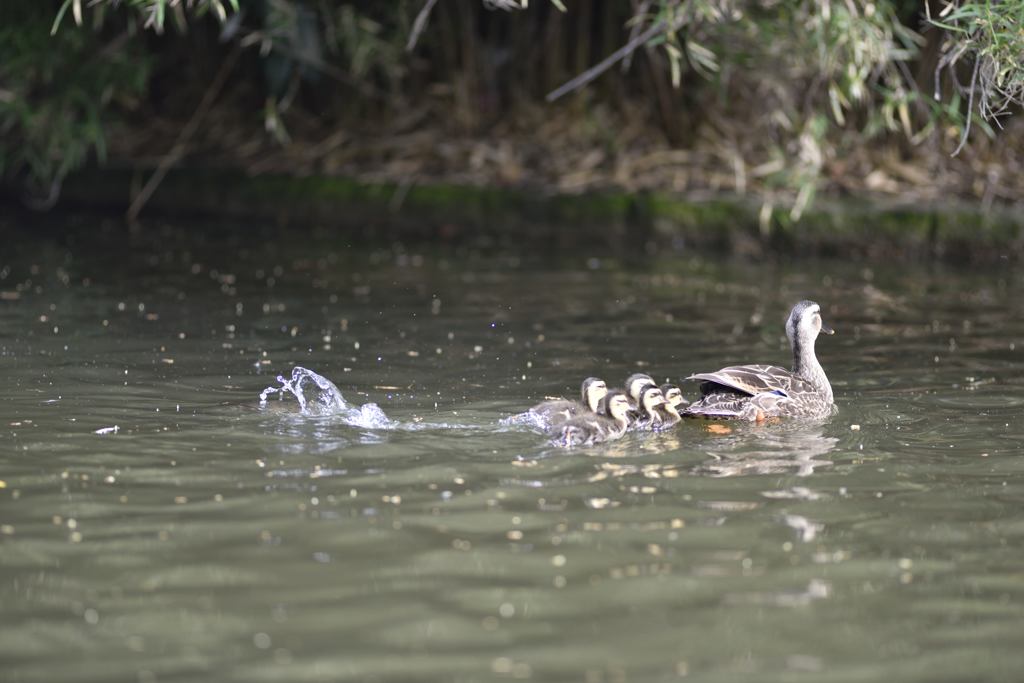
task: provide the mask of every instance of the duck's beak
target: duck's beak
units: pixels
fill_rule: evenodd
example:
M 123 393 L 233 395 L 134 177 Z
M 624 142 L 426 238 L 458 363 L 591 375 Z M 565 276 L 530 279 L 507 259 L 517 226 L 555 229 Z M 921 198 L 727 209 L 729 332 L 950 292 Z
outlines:
M 823 323 L 820 332 L 830 335 L 835 335 L 835 330 L 831 327 Z

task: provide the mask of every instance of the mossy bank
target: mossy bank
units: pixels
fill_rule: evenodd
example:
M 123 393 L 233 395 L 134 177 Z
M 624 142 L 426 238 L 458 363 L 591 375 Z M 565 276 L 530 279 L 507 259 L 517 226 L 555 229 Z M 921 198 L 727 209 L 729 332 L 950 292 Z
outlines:
M 469 242 L 545 247 L 592 245 L 619 248 L 651 249 L 667 245 L 755 257 L 771 255 L 809 255 L 982 263 L 1018 259 L 1024 254 L 1024 207 L 1017 205 L 988 207 L 964 202 L 930 204 L 851 199 L 821 199 L 797 221 L 791 220 L 784 206 L 770 210 L 741 196 L 696 197 L 657 193 L 592 192 L 585 194 L 548 194 L 530 189 L 463 186 L 448 184 L 377 184 L 326 176 L 246 175 L 234 170 L 186 169 L 170 172 L 145 206 L 143 218 L 160 216 L 217 217 L 287 224 L 315 224 L 342 232 L 354 242 L 414 241 Z M 107 169 L 78 174 L 66 182 L 60 204 L 67 208 L 122 212 L 130 205 L 132 188 L 138 188 L 149 173 Z

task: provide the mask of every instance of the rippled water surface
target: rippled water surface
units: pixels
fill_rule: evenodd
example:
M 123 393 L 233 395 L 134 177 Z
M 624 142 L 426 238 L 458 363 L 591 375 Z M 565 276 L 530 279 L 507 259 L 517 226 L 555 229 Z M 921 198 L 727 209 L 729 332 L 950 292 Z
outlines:
M 1024 278 L 1009 266 L 977 271 L 825 261 L 764 264 L 696 256 L 684 251 L 632 257 L 592 251 L 354 248 L 327 234 L 155 224 L 131 234 L 80 218 L 69 232 L 33 233 L 24 223 L 3 225 L 0 279 L 0 678 L 4 681 L 584 681 L 1019 681 L 1024 673 Z M 838 333 L 818 344 L 840 411 L 826 422 L 712 426 L 690 421 L 669 434 L 631 434 L 608 446 L 563 451 L 531 431 L 501 428 L 497 422 L 548 395 L 573 395 L 582 377 L 595 373 L 616 384 L 636 370 L 671 379 L 737 362 L 789 363 L 782 322 L 793 302 L 815 298 Z M 260 405 L 259 393 L 299 364 L 332 379 L 350 404 L 378 403 L 392 424 L 356 424 L 333 415 L 302 415 L 290 397 Z

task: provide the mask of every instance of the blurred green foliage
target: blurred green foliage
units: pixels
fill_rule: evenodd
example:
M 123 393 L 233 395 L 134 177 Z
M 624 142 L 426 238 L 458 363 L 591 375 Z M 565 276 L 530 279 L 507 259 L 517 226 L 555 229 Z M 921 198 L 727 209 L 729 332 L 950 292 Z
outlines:
M 147 39 L 171 26 L 180 35 L 197 29 L 252 49 L 258 57 L 246 60 L 234 77 L 238 83 L 263 83 L 265 128 L 283 145 L 290 139 L 284 127 L 289 108 L 304 91 L 316 98 L 316 117 L 398 118 L 444 101 L 448 119 L 466 128 L 483 130 L 522 103 L 538 104 L 544 95 L 650 29 L 650 39 L 581 90 L 577 103 L 649 101 L 669 142 L 685 147 L 697 121 L 713 119 L 725 142 L 759 168 L 762 179 L 792 193 L 794 220 L 814 198 L 826 161 L 878 137 L 899 136 L 917 145 L 940 127 L 953 126 L 967 134 L 971 109 L 986 119 L 1005 115 L 1024 101 L 1024 1 L 846 0 L 556 0 L 529 3 L 524 0 L 216 0 L 51 0 L 35 3 L 6 3 L 0 14 L 0 174 L 21 179 L 45 196 L 92 154 L 104 158 L 106 125 L 116 109 L 127 108 L 146 92 L 148 83 L 173 51 L 174 38 Z M 933 42 L 939 44 L 937 63 L 928 66 L 942 95 L 937 102 L 917 71 Z M 208 52 L 219 49 L 217 40 L 208 40 L 198 44 Z
M 92 152 L 101 160 L 105 157 L 105 128 L 111 103 L 136 98 L 144 91 L 149 73 L 149 59 L 121 32 L 88 30 L 63 32 L 55 36 L 49 35 L 54 11 L 44 3 L 12 3 L 2 8 L 0 26 L 0 176 L 18 177 L 32 199 L 46 204 L 54 200 L 61 181 L 71 171 L 81 166 Z
M 947 32 L 942 47 L 943 55 L 937 72 L 946 69 L 957 95 L 967 100 L 969 112 L 976 111 L 983 121 L 996 120 L 1010 114 L 1014 108 L 1024 105 L 1024 0 L 986 0 L 982 2 L 950 0 L 936 16 L 929 15 L 929 22 Z M 963 59 L 971 63 L 969 79 L 958 76 L 958 65 Z M 942 99 L 938 80 L 936 75 L 935 99 Z
M 14 179 L 25 190 L 27 203 L 45 208 L 53 203 L 67 174 L 83 166 L 92 154 L 101 163 L 106 156 L 108 130 L 116 109 L 130 110 L 145 92 L 157 57 L 139 37 L 146 28 L 162 33 L 168 18 L 183 30 L 189 17 L 199 18 L 210 12 L 226 20 L 228 7 L 237 10 L 237 0 L 104 0 L 88 2 L 81 0 L 4 3 L 0 10 L 0 178 Z M 73 18 L 75 25 L 63 24 Z
M 143 19 L 143 28 L 154 30 L 162 34 L 169 16 L 180 30 L 186 26 L 188 14 L 200 19 L 208 13 L 214 13 L 221 22 L 226 22 L 229 8 L 235 12 L 239 10 L 238 0 L 89 0 L 62 0 L 53 22 L 51 33 L 56 33 L 66 15 L 70 11 L 76 24 L 83 25 L 84 6 L 95 12 L 101 23 L 104 15 L 110 10 L 116 10 L 123 7 L 130 12 L 136 13 Z

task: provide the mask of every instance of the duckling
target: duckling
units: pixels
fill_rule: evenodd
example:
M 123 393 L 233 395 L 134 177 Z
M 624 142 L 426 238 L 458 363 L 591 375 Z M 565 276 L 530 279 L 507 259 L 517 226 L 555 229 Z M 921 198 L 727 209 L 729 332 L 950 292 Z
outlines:
M 635 373 L 626 379 L 624 388 L 631 405 L 631 409 L 636 410 L 641 392 L 647 385 L 656 385 L 653 379 L 650 375 L 642 373 Z
M 531 408 L 530 412 L 534 418 L 548 425 L 557 425 L 581 414 L 597 412 L 599 402 L 608 392 L 606 384 L 603 380 L 593 377 L 588 377 L 582 382 L 580 394 L 581 398 L 579 402 L 562 399 L 546 401 Z
M 642 430 L 653 430 L 660 427 L 662 420 L 662 414 L 661 410 L 667 403 L 662 391 L 654 384 L 646 386 L 641 392 L 638 401 L 637 417 L 632 424 L 632 428 Z
M 679 396 L 674 396 L 676 403 L 666 395 L 666 399 L 665 403 L 657 408 L 660 421 L 655 429 L 664 430 L 672 427 L 681 421 L 682 417 L 678 409 L 688 402 L 682 398 L 680 390 L 672 385 L 667 384 L 662 387 L 670 387 L 669 393 L 675 392 Z M 664 395 L 664 388 L 661 389 Z
M 683 397 L 681 389 L 675 385 L 670 383 L 662 384 L 660 388 L 668 403 L 678 410 L 681 407 L 689 404 L 689 402 Z
M 557 426 L 553 433 L 552 443 L 565 448 L 591 445 L 620 438 L 627 430 L 629 406 L 627 396 L 622 391 L 614 390 L 608 392 L 601 400 L 596 413 L 576 416 Z
M 712 418 L 736 418 L 757 421 L 778 417 L 793 417 L 816 418 L 831 415 L 835 409 L 832 389 L 827 377 L 815 354 L 815 342 L 820 333 L 834 334 L 834 330 L 823 323 L 819 304 L 805 300 L 795 305 L 787 319 L 786 332 L 793 354 L 792 370 L 770 365 L 746 365 L 726 367 L 714 372 L 694 374 L 686 379 L 701 380 L 700 388 L 702 397 L 684 410 L 682 415 Z
M 656 386 L 653 378 L 649 375 L 642 373 L 636 373 L 627 378 L 625 384 L 625 390 L 630 407 L 629 419 L 631 424 L 635 422 L 642 417 L 642 412 L 640 408 L 640 396 L 643 390 L 650 386 Z

